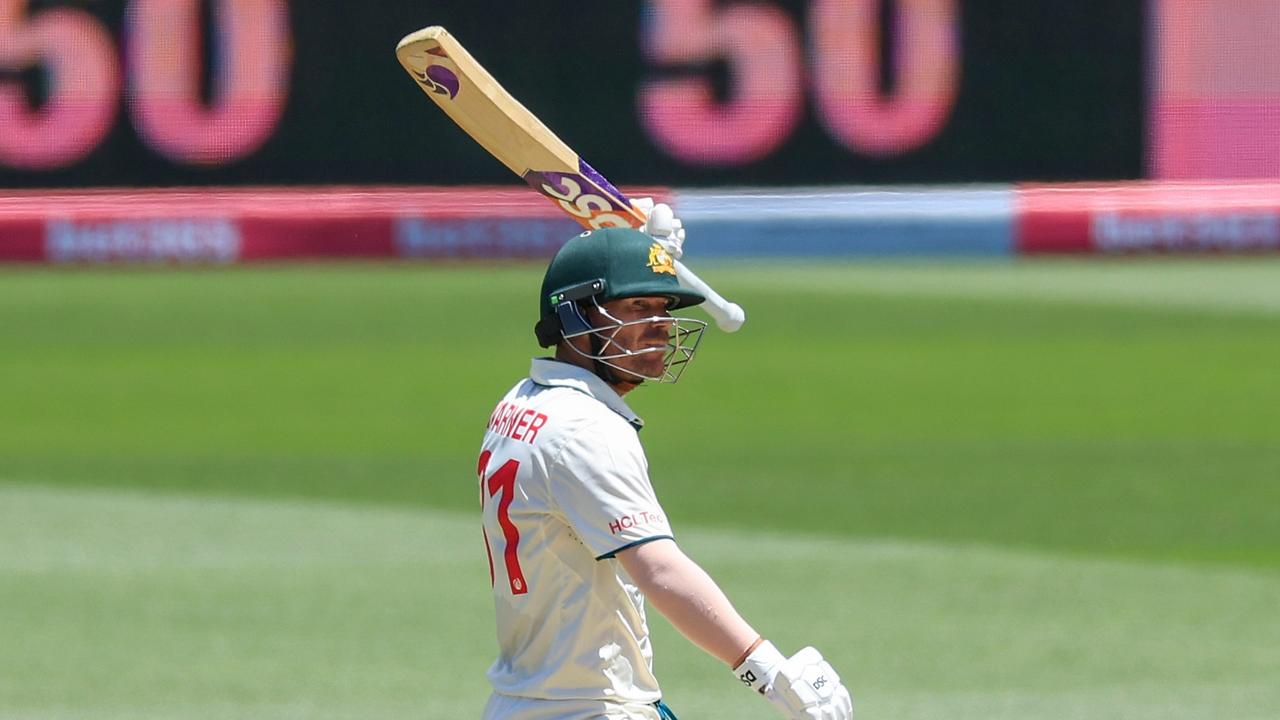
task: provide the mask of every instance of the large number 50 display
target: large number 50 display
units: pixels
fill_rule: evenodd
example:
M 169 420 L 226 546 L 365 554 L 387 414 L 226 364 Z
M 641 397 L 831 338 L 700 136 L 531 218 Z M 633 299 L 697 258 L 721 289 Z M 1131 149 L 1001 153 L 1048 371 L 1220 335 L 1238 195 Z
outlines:
M 728 66 L 731 82 L 730 97 L 718 100 L 707 77 L 687 77 L 653 80 L 642 86 L 638 97 L 642 120 L 658 146 L 688 164 L 745 165 L 769 155 L 788 139 L 803 112 L 805 79 L 809 78 L 818 119 L 838 143 L 855 153 L 886 157 L 915 149 L 937 136 L 951 110 L 959 84 L 960 53 L 958 0 L 895 0 L 889 4 L 894 11 L 892 94 L 881 93 L 880 0 L 815 0 L 809 5 L 807 53 L 791 18 L 778 8 L 757 3 L 723 4 L 708 0 L 651 0 L 648 5 L 643 42 L 649 60 L 659 66 L 691 68 L 722 60 Z M 804 57 L 811 59 L 806 73 Z
M 122 41 L 126 51 L 128 109 L 142 141 L 161 155 L 180 164 L 211 165 L 245 157 L 269 138 L 282 112 L 287 94 L 291 44 L 286 0 L 214 0 L 215 65 L 209 103 L 201 99 L 200 0 L 133 0 L 128 5 Z M 65 7 L 28 14 L 28 0 L 0 0 L 0 71 L 16 72 L 39 66 L 47 76 L 46 100 L 36 109 L 18 82 L 0 82 L 0 163 L 24 169 L 44 170 L 70 166 L 95 149 L 112 127 L 121 97 L 120 59 L 111 34 L 90 13 Z

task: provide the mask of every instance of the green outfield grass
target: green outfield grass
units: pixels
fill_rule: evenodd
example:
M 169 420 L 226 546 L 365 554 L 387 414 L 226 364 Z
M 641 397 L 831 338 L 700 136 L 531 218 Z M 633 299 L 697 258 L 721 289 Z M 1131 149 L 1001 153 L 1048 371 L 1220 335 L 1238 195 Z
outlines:
M 748 309 L 748 326 L 734 336 L 712 331 L 681 385 L 638 389 L 629 399 L 643 417 L 654 481 L 682 543 L 722 581 L 749 618 L 788 649 L 817 643 L 847 676 L 864 718 L 1272 718 L 1280 716 L 1280 439 L 1280 261 L 1257 260 L 708 266 L 702 273 Z M 493 403 L 528 369 L 539 267 L 371 265 L 202 270 L 0 270 L 0 689 L 0 718 L 452 718 L 477 716 L 486 692 L 482 674 L 493 653 L 486 564 L 475 520 L 474 453 Z M 773 712 L 657 619 L 658 674 L 681 718 L 767 718 Z

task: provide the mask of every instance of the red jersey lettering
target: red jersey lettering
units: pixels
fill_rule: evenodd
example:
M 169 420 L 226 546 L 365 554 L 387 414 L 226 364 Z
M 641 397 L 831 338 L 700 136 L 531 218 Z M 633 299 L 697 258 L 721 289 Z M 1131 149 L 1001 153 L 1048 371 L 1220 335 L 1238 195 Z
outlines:
M 487 426 L 490 431 L 500 435 L 531 444 L 535 442 L 539 430 L 550 420 L 545 414 L 510 403 L 502 402 L 495 409 L 491 415 Z
M 609 530 L 612 534 L 616 535 L 625 530 L 651 523 L 660 522 L 663 520 L 663 516 L 658 513 L 647 511 L 643 511 L 630 515 L 624 515 L 613 520 L 608 523 Z

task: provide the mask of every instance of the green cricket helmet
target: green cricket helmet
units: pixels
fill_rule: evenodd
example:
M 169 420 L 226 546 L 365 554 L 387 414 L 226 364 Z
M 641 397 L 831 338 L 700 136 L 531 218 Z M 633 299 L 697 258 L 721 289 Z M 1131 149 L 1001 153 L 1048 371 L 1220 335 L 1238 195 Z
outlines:
M 566 339 L 584 335 L 592 335 L 592 353 L 584 355 L 610 368 L 631 373 L 611 362 L 639 351 L 627 350 L 613 341 L 613 335 L 623 326 L 640 322 L 664 322 L 672 326 L 667 352 L 669 357 L 663 376 L 646 378 L 673 383 L 679 375 L 671 371 L 690 361 L 706 322 L 684 318 L 652 318 L 624 323 L 609 315 L 600 305 L 613 300 L 632 297 L 663 297 L 669 299 L 668 310 L 688 307 L 704 302 L 705 296 L 678 284 L 674 260 L 659 241 L 640 231 L 629 228 L 606 228 L 584 232 L 565 243 L 549 264 L 543 279 L 539 300 L 539 319 L 534 329 L 541 347 L 550 347 Z M 600 326 L 593 325 L 584 314 L 584 308 L 593 304 L 609 322 Z M 617 373 L 602 369 L 606 380 Z

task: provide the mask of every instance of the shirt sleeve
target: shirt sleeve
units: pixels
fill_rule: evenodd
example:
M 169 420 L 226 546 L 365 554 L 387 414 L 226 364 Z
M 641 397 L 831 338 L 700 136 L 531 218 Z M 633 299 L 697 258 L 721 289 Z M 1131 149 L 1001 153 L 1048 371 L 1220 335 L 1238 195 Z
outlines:
M 647 461 L 635 430 L 624 423 L 594 423 L 575 433 L 565 445 L 549 475 L 551 495 L 569 525 L 597 559 L 609 558 L 625 548 L 648 541 L 672 537 L 671 529 L 649 480 Z

